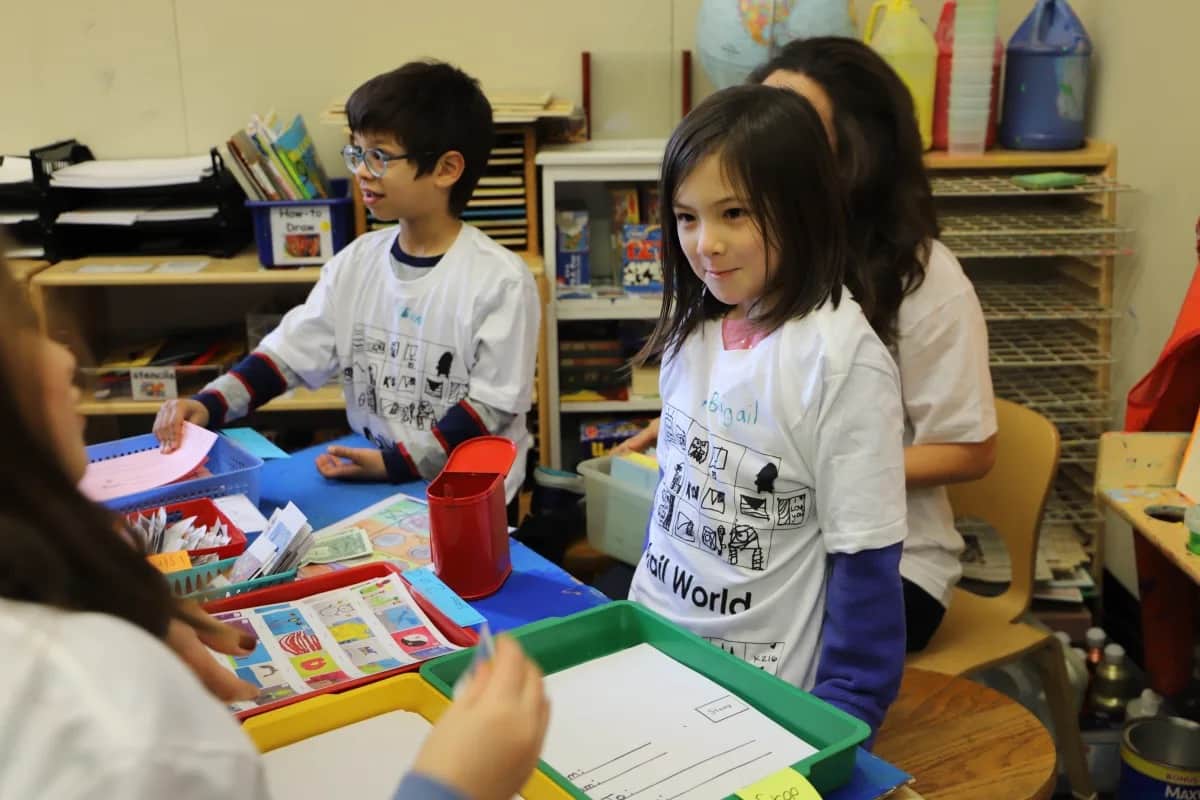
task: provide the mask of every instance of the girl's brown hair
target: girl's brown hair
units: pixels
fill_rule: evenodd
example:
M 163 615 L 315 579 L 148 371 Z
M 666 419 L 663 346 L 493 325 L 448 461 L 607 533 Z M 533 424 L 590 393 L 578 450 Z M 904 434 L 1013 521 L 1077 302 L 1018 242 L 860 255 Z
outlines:
M 117 516 L 81 495 L 62 465 L 47 431 L 47 420 L 40 412 L 43 395 L 37 321 L 6 266 L 0 240 L 0 442 L 0 483 L 4 495 L 0 505 L 0 598 L 49 605 L 68 610 L 107 613 L 137 625 L 160 639 L 165 636 L 171 616 L 185 616 L 170 594 L 163 576 L 119 533 Z

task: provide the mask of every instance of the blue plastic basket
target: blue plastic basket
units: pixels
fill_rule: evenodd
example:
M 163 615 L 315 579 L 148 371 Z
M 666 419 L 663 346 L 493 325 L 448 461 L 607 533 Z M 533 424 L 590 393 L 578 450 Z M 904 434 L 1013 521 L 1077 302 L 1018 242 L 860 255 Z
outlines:
M 259 482 L 263 461 L 222 436 L 218 436 L 209 453 L 205 466 L 213 475 L 171 484 L 154 489 L 107 500 L 103 504 L 121 514 L 157 505 L 164 505 L 198 498 L 245 494 L 256 506 L 260 496 Z M 87 448 L 89 463 L 160 448 L 160 443 L 152 433 L 91 446 Z
M 245 204 L 252 214 L 256 244 L 260 262 L 264 267 L 291 266 L 296 264 L 279 264 L 280 254 L 274 251 L 271 227 L 271 208 L 288 208 L 299 209 L 317 207 L 328 207 L 330 212 L 332 251 L 331 256 L 341 250 L 353 237 L 354 224 L 352 199 L 348 179 L 335 178 L 330 181 L 333 197 L 292 201 L 288 200 L 268 201 L 247 200 Z M 304 263 L 319 264 L 328 259 L 315 257 Z

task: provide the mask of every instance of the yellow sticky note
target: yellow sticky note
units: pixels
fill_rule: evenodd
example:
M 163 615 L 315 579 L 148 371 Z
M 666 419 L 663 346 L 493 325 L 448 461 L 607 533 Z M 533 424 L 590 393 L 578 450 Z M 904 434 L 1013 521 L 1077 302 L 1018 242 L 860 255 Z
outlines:
M 163 573 L 169 573 L 189 569 L 192 565 L 189 554 L 185 551 L 177 551 L 153 554 L 147 556 L 148 561 Z
M 756 783 L 737 792 L 737 796 L 745 800 L 821 800 L 820 795 L 805 777 L 791 768 L 786 768 Z

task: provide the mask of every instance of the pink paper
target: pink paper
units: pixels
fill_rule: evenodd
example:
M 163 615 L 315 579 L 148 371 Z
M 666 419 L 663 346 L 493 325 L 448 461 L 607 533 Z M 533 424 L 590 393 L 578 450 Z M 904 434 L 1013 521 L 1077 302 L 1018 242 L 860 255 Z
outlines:
M 217 433 L 185 422 L 180 447 L 170 454 L 163 454 L 158 448 L 114 458 L 90 463 L 79 485 L 80 491 L 94 501 L 99 502 L 160 487 L 178 480 L 196 470 L 204 461 L 217 437 Z

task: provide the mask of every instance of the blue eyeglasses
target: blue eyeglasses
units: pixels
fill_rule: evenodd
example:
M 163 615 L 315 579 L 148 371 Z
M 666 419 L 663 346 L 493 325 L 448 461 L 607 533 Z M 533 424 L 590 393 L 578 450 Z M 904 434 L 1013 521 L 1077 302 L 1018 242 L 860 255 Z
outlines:
M 389 155 L 378 148 L 364 149 L 355 145 L 345 145 L 342 150 L 343 158 L 347 168 L 351 173 L 356 172 L 359 166 L 365 163 L 370 174 L 377 178 L 383 178 L 391 162 L 397 161 L 414 160 L 430 154 L 407 154 Z

